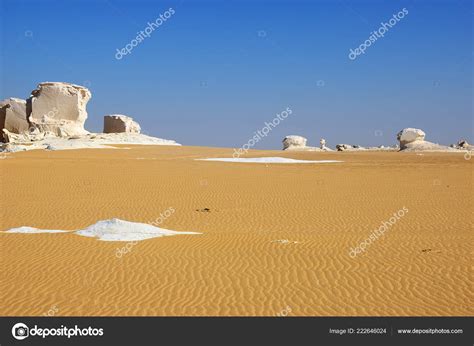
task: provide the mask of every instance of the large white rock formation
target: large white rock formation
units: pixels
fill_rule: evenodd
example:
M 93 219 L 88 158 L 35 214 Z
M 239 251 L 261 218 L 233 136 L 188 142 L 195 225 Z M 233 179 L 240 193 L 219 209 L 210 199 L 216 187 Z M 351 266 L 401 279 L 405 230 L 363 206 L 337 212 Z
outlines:
M 18 134 L 29 130 L 29 125 L 26 114 L 26 101 L 21 99 L 15 98 L 11 98 L 0 101 L 0 129 L 5 129 L 8 131 Z
M 397 133 L 397 138 L 400 143 L 400 151 L 455 151 L 456 149 L 447 146 L 441 145 L 427 141 L 425 141 L 425 132 L 419 129 L 411 128 L 406 128 Z
M 306 145 L 307 139 L 301 136 L 293 135 L 289 135 L 284 138 L 282 142 L 283 142 L 283 150 L 297 150 L 306 148 Z
M 426 133 L 420 129 L 410 128 L 406 128 L 402 130 L 397 134 L 397 139 L 400 143 L 400 147 L 402 150 L 406 148 L 407 144 L 419 141 L 424 141 Z
M 108 115 L 104 116 L 104 126 L 103 133 L 140 133 L 141 129 L 139 124 L 133 120 L 134 119 L 125 115 L 116 114 Z
M 37 89 L 33 90 L 28 101 L 31 106 L 31 112 L 28 118 L 31 126 L 41 132 L 49 132 L 59 137 L 77 136 L 81 136 L 89 133 L 84 128 L 84 124 L 87 118 L 86 106 L 91 97 L 90 91 L 85 87 L 73 84 L 60 82 L 45 82 L 39 84 Z
M 110 126 L 107 119 L 104 120 L 105 133 L 96 134 L 90 133 L 84 129 L 84 124 L 87 118 L 86 105 L 92 95 L 87 88 L 69 83 L 57 82 L 45 82 L 38 85 L 37 89 L 33 90 L 29 99 L 25 100 L 11 98 L 0 102 L 0 141 L 8 142 L 0 146 L 0 152 L 13 152 L 38 149 L 56 150 L 90 148 L 104 148 L 116 144 L 161 145 L 181 145 L 173 141 L 140 134 L 140 126 L 129 117 L 122 115 L 114 115 L 106 117 L 111 121 Z

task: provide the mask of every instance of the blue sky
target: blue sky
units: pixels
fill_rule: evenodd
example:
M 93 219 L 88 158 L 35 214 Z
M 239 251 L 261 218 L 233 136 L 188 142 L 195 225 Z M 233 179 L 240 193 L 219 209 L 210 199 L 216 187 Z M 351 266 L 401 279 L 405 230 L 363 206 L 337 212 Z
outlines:
M 330 146 L 340 143 L 368 145 L 395 144 L 395 134 L 404 127 L 416 127 L 425 130 L 428 140 L 449 145 L 462 137 L 473 141 L 472 110 L 473 7 L 470 1 L 459 0 L 361 1 L 338 0 L 330 1 L 140 1 L 122 0 L 48 1 L 1 0 L 1 52 L 0 99 L 11 97 L 26 98 L 41 81 L 63 81 L 88 86 L 94 95 L 88 105 L 87 130 L 102 131 L 103 115 L 117 113 L 130 115 L 140 123 L 145 133 L 163 138 L 174 139 L 185 145 L 240 147 L 277 114 L 289 107 L 294 112 L 254 147 L 279 150 L 284 135 L 295 134 L 306 136 L 310 145 L 317 145 L 323 136 Z M 348 58 L 348 53 L 369 38 L 370 34 L 405 7 L 409 13 L 353 61 Z M 115 58 L 116 50 L 122 48 L 170 7 L 176 12 L 121 60 Z

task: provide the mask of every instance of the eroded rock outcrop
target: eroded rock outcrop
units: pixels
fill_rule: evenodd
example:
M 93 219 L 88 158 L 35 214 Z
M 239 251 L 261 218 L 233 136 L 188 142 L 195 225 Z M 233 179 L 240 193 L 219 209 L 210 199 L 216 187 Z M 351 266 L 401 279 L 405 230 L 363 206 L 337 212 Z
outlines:
M 3 136 L 4 142 L 11 143 L 16 143 L 33 142 L 42 140 L 48 138 L 56 137 L 55 135 L 49 132 L 40 132 L 36 129 L 29 128 L 33 131 L 25 131 L 19 134 L 12 132 L 8 131 L 7 129 L 3 129 Z
M 406 147 L 409 143 L 424 141 L 426 135 L 425 132 L 420 129 L 410 128 L 406 128 L 402 130 L 397 134 L 397 139 L 400 143 L 400 147 L 403 151 Z
M 319 149 L 323 151 L 333 151 L 333 149 L 332 149 L 327 146 L 326 145 L 326 140 L 323 138 L 321 138 L 320 141 L 320 147 Z
M 108 115 L 104 116 L 104 126 L 103 133 L 140 133 L 141 129 L 139 124 L 133 120 L 134 119 L 125 115 L 116 114 Z
M 85 87 L 73 84 L 60 82 L 46 82 L 38 84 L 37 89 L 33 90 L 28 101 L 31 111 L 28 118 L 31 127 L 42 133 L 51 133 L 58 137 L 79 136 L 85 135 L 89 132 L 84 129 L 84 124 L 87 118 L 86 106 L 91 97 L 90 91 Z
M 394 146 L 388 147 L 381 145 L 377 147 L 364 147 L 359 145 L 341 144 L 337 144 L 335 148 L 339 151 L 398 151 L 399 147 L 398 146 Z
M 8 143 L 0 144 L 0 152 L 12 152 L 37 149 L 56 150 L 88 148 L 104 148 L 116 144 L 171 145 L 181 145 L 173 141 L 140 134 L 140 126 L 132 118 L 122 115 L 115 115 L 109 116 L 110 124 L 105 125 L 105 131 L 111 133 L 90 133 L 83 128 L 87 117 L 86 106 L 91 97 L 91 93 L 87 88 L 74 84 L 59 82 L 45 82 L 38 85 L 37 89 L 33 90 L 29 99 L 25 100 L 11 98 L 0 102 L 0 139 Z
M 321 138 L 320 141 L 320 149 L 322 149 L 326 148 L 326 140 L 323 138 Z
M 361 150 L 365 150 L 367 149 L 358 145 L 342 144 L 337 144 L 336 147 L 337 151 L 350 151 Z
M 452 151 L 457 149 L 446 146 L 430 142 L 425 140 L 426 133 L 420 129 L 410 128 L 406 128 L 397 133 L 397 139 L 400 143 L 400 151 Z
M 283 150 L 298 150 L 305 149 L 306 145 L 307 139 L 301 136 L 293 135 L 289 135 L 284 138 L 282 142 L 283 142 Z
M 471 144 L 467 142 L 467 140 L 462 139 L 455 144 L 451 145 L 451 147 L 456 149 L 463 150 L 467 150 L 471 151 L 474 150 L 474 145 Z
M 331 148 L 327 147 L 325 139 L 320 139 L 320 147 L 316 147 L 306 146 L 307 140 L 306 138 L 301 136 L 295 135 L 288 135 L 283 140 L 283 150 L 307 151 L 333 151 Z
M 29 130 L 29 124 L 27 119 L 26 106 L 26 101 L 21 99 L 15 98 L 11 98 L 0 101 L 0 128 L 15 133 L 19 134 Z

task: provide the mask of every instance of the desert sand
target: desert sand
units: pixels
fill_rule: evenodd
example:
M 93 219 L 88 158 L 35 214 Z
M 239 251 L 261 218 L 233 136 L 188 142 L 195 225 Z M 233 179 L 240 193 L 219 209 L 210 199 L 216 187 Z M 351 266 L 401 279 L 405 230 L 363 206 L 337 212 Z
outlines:
M 194 315 L 209 316 L 334 316 L 377 315 L 381 316 L 472 315 L 474 303 L 472 262 L 473 218 L 473 160 L 466 160 L 461 153 L 344 152 L 306 152 L 252 151 L 243 157 L 284 157 L 299 160 L 334 160 L 343 162 L 317 164 L 277 164 L 200 161 L 195 159 L 232 157 L 232 149 L 177 146 L 127 146 L 128 149 L 91 149 L 56 151 L 39 150 L 4 154 L 0 161 L 1 185 L 1 231 L 23 226 L 54 230 L 74 230 L 83 229 L 100 221 L 116 218 L 134 222 L 151 223 L 172 206 L 174 212 L 159 225 L 165 229 L 201 233 L 149 239 L 133 243 L 119 258 L 116 251 L 128 245 L 124 242 L 104 241 L 71 233 L 46 233 L 38 234 L 0 233 L 0 315 L 43 316 L 51 311 L 58 316 Z M 348 252 L 404 206 L 409 211 L 361 254 L 351 258 Z

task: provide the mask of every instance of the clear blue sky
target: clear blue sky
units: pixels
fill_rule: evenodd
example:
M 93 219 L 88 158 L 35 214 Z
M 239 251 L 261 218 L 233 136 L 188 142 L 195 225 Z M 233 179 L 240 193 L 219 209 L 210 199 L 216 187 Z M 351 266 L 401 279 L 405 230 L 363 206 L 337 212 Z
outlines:
M 449 145 L 463 137 L 473 141 L 472 110 L 473 9 L 471 0 L 352 1 L 348 0 L 318 1 L 219 1 L 177 0 L 173 1 L 91 0 L 76 1 L 64 0 L 1 0 L 1 52 L 0 99 L 11 97 L 27 98 L 40 81 L 64 81 L 88 86 L 94 95 L 88 105 L 87 130 L 101 132 L 104 114 L 122 113 L 135 117 L 147 134 L 176 140 L 185 145 L 240 147 L 278 113 L 290 107 L 294 112 L 255 147 L 279 149 L 284 135 L 297 134 L 307 137 L 310 145 L 318 145 L 320 136 L 326 138 L 330 146 L 340 143 L 368 145 L 395 144 L 395 132 L 405 127 L 417 127 L 426 131 L 428 140 Z M 407 8 L 408 14 L 366 50 L 365 54 L 354 60 L 348 59 L 349 49 L 357 47 L 402 8 Z M 122 48 L 171 6 L 176 12 L 121 60 L 115 59 L 116 49 Z

